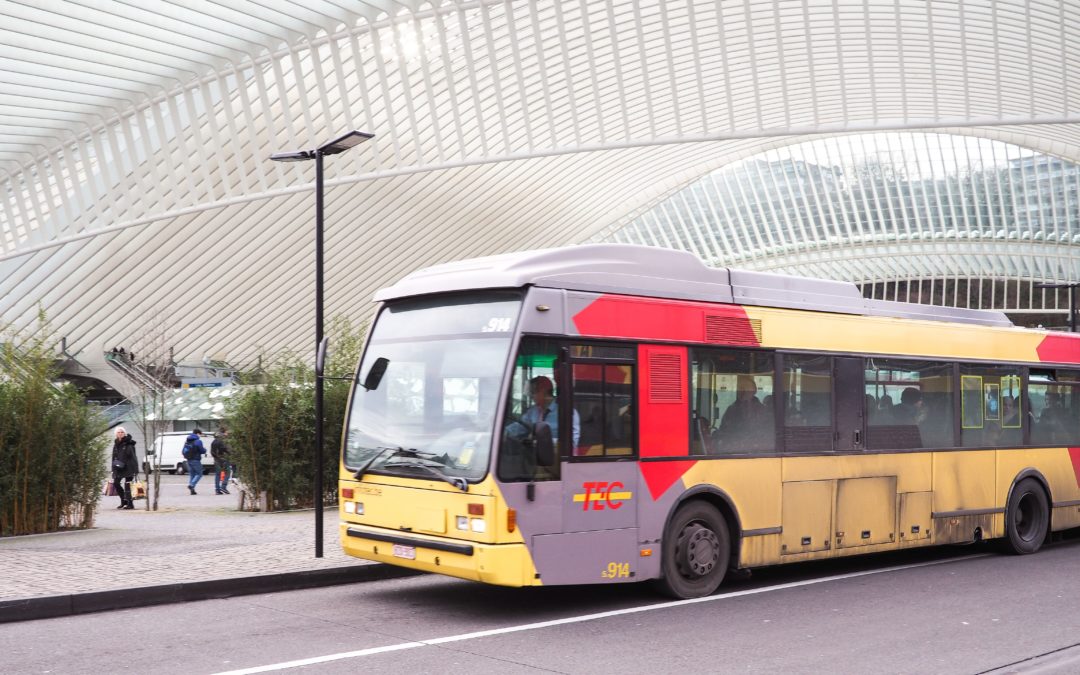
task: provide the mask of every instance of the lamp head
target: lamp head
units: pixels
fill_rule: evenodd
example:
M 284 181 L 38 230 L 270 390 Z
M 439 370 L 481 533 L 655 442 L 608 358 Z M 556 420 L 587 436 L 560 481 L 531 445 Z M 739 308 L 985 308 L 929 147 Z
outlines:
M 272 154 L 270 159 L 273 161 L 288 162 L 307 161 L 315 158 L 315 151 L 309 150 L 301 150 L 299 151 L 283 152 Z
M 374 137 L 374 134 L 363 132 L 356 130 L 352 130 L 335 139 L 323 144 L 316 151 L 324 155 L 330 155 L 339 154 L 357 145 Z

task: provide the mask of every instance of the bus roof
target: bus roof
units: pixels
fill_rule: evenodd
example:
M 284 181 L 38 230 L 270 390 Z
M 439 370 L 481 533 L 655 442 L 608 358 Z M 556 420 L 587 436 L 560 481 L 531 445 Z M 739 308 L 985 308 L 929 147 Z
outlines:
M 1001 312 L 965 309 L 866 299 L 854 283 L 734 269 L 709 267 L 690 252 L 623 244 L 590 244 L 563 248 L 519 252 L 446 263 L 413 272 L 390 287 L 376 292 L 376 301 L 474 289 L 517 288 L 529 286 L 602 293 L 820 311 L 848 314 L 944 321 L 995 326 L 1013 326 L 1012 322 Z

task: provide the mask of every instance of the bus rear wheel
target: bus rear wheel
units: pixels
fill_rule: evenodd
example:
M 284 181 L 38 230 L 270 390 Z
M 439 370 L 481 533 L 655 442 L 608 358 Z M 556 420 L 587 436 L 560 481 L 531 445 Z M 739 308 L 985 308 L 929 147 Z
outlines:
M 662 592 L 677 598 L 695 598 L 709 595 L 717 589 L 725 576 L 730 557 L 730 539 L 724 518 L 714 506 L 702 501 L 694 501 L 680 508 L 674 516 L 665 533 L 662 549 L 662 573 L 659 582 Z
M 1047 495 L 1037 480 L 1030 478 L 1026 478 L 1017 483 L 1008 501 L 1006 511 L 1006 533 L 1008 550 L 1019 555 L 1034 553 L 1040 549 L 1046 537 L 1049 521 L 1049 507 Z

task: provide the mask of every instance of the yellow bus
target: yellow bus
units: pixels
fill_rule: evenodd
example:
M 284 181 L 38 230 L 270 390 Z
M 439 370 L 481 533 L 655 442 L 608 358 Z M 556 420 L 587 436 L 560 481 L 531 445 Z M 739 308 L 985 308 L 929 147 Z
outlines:
M 381 305 L 357 372 L 344 435 L 340 477 L 340 541 L 350 556 L 500 585 L 517 586 L 657 581 L 665 592 L 685 598 L 711 594 L 729 570 L 994 538 L 1016 554 L 1034 553 L 1051 533 L 1080 525 L 1080 336 L 1014 327 L 1002 313 L 865 299 L 853 284 L 706 266 L 689 253 L 624 245 L 589 245 L 455 262 L 415 272 L 375 296 Z

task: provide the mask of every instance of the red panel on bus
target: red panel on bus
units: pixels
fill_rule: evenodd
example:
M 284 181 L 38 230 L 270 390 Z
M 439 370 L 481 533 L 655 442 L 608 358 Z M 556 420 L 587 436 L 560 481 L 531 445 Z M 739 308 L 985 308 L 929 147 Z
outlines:
M 1044 338 L 1037 347 L 1038 356 L 1042 362 L 1071 363 L 1080 363 L 1080 336 L 1064 335 L 1052 335 Z
M 572 318 L 580 335 L 626 338 L 648 340 L 664 340 L 760 346 L 760 337 L 742 306 L 612 295 L 603 295 Z
M 639 450 L 641 458 L 689 456 L 689 412 L 687 348 L 679 346 L 641 345 L 639 349 Z M 654 500 L 683 475 L 693 461 L 642 463 L 641 470 Z
M 1068 448 L 1068 450 L 1073 467 L 1078 487 L 1080 487 L 1080 447 L 1074 447 L 1072 448 Z
M 674 460 L 658 462 L 644 462 L 640 463 L 641 472 L 653 500 L 657 500 L 695 464 L 696 460 Z

